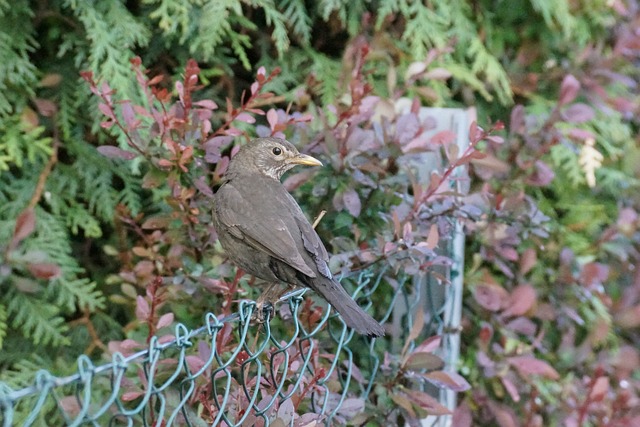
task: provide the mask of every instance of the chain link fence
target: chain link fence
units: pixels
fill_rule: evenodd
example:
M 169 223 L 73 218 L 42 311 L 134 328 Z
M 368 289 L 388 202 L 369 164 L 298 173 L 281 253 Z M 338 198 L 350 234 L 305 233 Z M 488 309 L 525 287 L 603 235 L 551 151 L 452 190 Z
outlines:
M 439 251 L 453 261 L 449 264 L 435 267 L 429 274 L 398 272 L 389 281 L 390 273 L 386 267 L 378 265 L 342 281 L 363 308 L 383 314 L 377 319 L 387 327 L 387 336 L 379 339 L 364 338 L 347 329 L 338 315 L 331 310 L 322 310 L 303 289 L 282 297 L 278 315 L 263 324 L 251 322 L 257 308 L 254 301 L 239 302 L 237 313 L 223 318 L 208 312 L 203 326 L 190 331 L 184 324 L 176 324 L 172 338 L 152 337 L 147 348 L 139 350 L 125 340 L 109 362 L 97 365 L 86 356 L 77 358 L 77 373 L 60 378 L 45 370 L 37 372 L 31 385 L 16 390 L 0 382 L 0 408 L 2 426 L 140 426 L 293 426 L 340 425 L 358 418 L 366 423 L 365 405 L 383 384 L 381 379 L 387 374 L 390 356 L 411 349 L 426 338 L 437 334 L 443 338 L 437 353 L 445 361 L 444 370 L 455 371 L 458 359 L 464 240 L 460 223 L 448 218 L 448 234 L 440 238 Z M 423 114 L 437 114 L 439 125 L 457 131 L 460 147 L 466 146 L 469 113 L 459 110 L 425 110 Z M 429 393 L 451 410 L 455 405 L 455 392 L 423 384 Z M 422 425 L 447 427 L 451 422 L 450 415 L 424 418 Z M 420 168 L 436 167 L 441 159 L 419 158 Z M 424 319 L 420 335 L 415 334 L 415 322 Z M 456 171 L 462 179 L 466 171 Z

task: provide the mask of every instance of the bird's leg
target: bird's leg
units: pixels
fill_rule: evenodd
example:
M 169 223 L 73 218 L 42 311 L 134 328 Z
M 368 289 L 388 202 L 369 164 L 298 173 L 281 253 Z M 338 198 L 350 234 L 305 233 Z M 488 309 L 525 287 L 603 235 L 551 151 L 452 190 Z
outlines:
M 279 289 L 280 284 L 278 282 L 269 284 L 265 290 L 258 298 L 256 302 L 256 311 L 254 315 L 255 320 L 260 323 L 265 323 L 267 316 L 266 310 L 274 312 L 273 311 L 275 304 L 278 300 L 280 295 L 281 295 L 283 290 Z

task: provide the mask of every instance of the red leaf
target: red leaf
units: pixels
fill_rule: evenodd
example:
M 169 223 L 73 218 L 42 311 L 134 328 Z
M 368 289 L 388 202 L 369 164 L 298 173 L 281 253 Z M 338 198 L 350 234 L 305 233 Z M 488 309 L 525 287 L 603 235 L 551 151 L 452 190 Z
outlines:
M 602 401 L 606 395 L 609 390 L 609 378 L 605 376 L 602 376 L 597 378 L 589 394 L 589 399 L 596 402 Z
M 464 401 L 456 408 L 453 414 L 451 426 L 460 427 L 472 427 L 473 419 L 472 413 L 470 407 Z
M 210 100 L 202 100 L 194 103 L 194 105 L 210 110 L 214 110 L 218 108 L 217 104 L 214 101 Z
M 161 82 L 164 78 L 165 77 L 161 74 L 155 76 L 147 82 L 148 87 L 149 86 L 152 86 L 157 84 Z
M 497 311 L 502 307 L 503 307 L 508 298 L 508 294 L 505 289 L 496 284 L 488 283 L 484 283 L 476 286 L 474 296 L 479 305 L 490 311 Z
M 242 131 L 236 128 L 230 128 L 225 131 L 225 135 L 234 136 L 238 136 L 242 135 Z
M 276 110 L 272 108 L 273 109 L 268 110 L 267 115 L 266 113 L 268 124 L 269 122 L 270 128 L 273 131 L 275 127 L 278 122 L 278 116 Z
M 526 378 L 530 375 L 540 375 L 556 381 L 559 377 L 558 372 L 546 362 L 531 356 L 515 356 L 507 358 L 508 363 L 517 369 L 520 375 L 524 378 Z
M 414 349 L 414 352 L 426 352 L 430 353 L 433 352 L 441 346 L 442 337 L 438 335 L 430 337 L 425 340 Z
M 140 121 L 136 119 L 136 115 L 135 114 L 134 109 L 130 102 L 126 101 L 122 103 L 121 109 L 123 118 L 130 131 L 131 130 L 135 129 L 140 125 Z
M 591 287 L 599 285 L 603 283 L 608 279 L 610 271 L 610 267 L 606 264 L 595 262 L 591 262 L 584 265 L 580 273 L 580 279 L 582 284 L 587 287 Z
M 442 369 L 444 366 L 444 361 L 440 357 L 435 355 L 431 353 L 423 352 L 412 352 L 408 357 L 403 365 L 404 369 L 412 371 Z
M 503 316 L 520 316 L 526 314 L 534 305 L 536 301 L 536 293 L 534 288 L 529 285 L 518 285 L 512 292 L 509 298 L 509 303 L 507 307 L 503 312 Z
M 157 329 L 160 329 L 166 326 L 168 326 L 172 324 L 174 320 L 174 314 L 172 313 L 167 313 L 163 315 L 162 315 L 158 321 L 157 324 Z
M 560 88 L 559 105 L 565 105 L 573 101 L 576 97 L 579 91 L 581 86 L 578 80 L 574 76 L 569 74 L 564 78 Z
M 537 254 L 536 250 L 532 248 L 527 248 L 523 253 L 520 258 L 519 263 L 520 274 L 525 275 L 536 265 L 537 261 Z
M 47 280 L 55 278 L 61 276 L 61 270 L 59 266 L 54 264 L 48 263 L 31 263 L 26 266 L 30 272 L 34 277 Z
M 477 142 L 479 134 L 481 133 L 481 128 L 478 126 L 476 121 L 473 121 L 470 126 L 469 131 L 469 140 L 474 143 Z
M 120 349 L 131 350 L 137 349 L 142 347 L 142 344 L 141 344 L 136 341 L 132 339 L 126 339 L 121 342 L 120 341 L 119 347 Z
M 125 402 L 133 401 L 143 395 L 144 395 L 144 392 L 140 391 L 136 392 L 126 392 L 122 395 L 121 400 Z
M 493 401 L 489 401 L 488 406 L 495 418 L 496 423 L 500 427 L 516 427 L 520 426 L 514 411 L 509 407 L 505 405 L 501 405 Z
M 411 390 L 407 390 L 406 394 L 410 401 L 411 401 L 420 407 L 428 411 L 429 414 L 434 415 L 445 415 L 452 414 L 450 410 L 441 404 L 433 397 L 427 393 L 421 391 Z
M 192 374 L 197 372 L 201 370 L 204 365 L 204 361 L 199 357 L 194 355 L 189 355 L 185 357 L 185 359 L 190 371 Z
M 520 395 L 517 389 L 517 388 L 514 384 L 509 378 L 505 377 L 501 377 L 501 381 L 504 387 L 507 391 L 511 397 L 514 402 L 519 402 L 520 400 Z
M 397 394 L 393 394 L 390 396 L 392 401 L 399 407 L 403 409 L 407 412 L 409 416 L 415 418 L 416 414 L 411 402 L 406 396 L 405 394 L 399 393 Z
M 470 384 L 460 375 L 454 372 L 436 371 L 423 374 L 423 377 L 427 379 L 428 381 L 441 388 L 444 388 L 459 392 L 465 391 L 471 388 Z
M 247 113 L 240 113 L 236 118 L 236 120 L 247 123 L 251 124 L 256 122 L 254 121 L 256 121 L 254 117 Z
M 435 144 L 445 145 L 455 141 L 456 135 L 455 133 L 449 130 L 445 130 L 438 132 L 432 136 L 431 141 L 434 145 Z
M 403 153 L 424 151 L 429 148 L 428 144 L 430 140 L 425 133 L 421 133 L 421 134 L 412 139 L 404 145 L 403 144 L 402 149 Z
M 148 318 L 150 312 L 150 308 L 148 303 L 144 297 L 139 294 L 136 299 L 136 309 L 135 311 L 137 319 L 141 321 L 146 321 Z
M 53 102 L 49 100 L 39 98 L 33 99 L 33 101 L 38 111 L 42 116 L 46 117 L 50 117 L 54 115 L 58 110 L 57 105 Z
M 451 72 L 443 68 L 435 68 L 431 70 L 430 70 L 423 75 L 424 80 L 425 79 L 432 80 L 445 80 L 449 79 L 452 75 Z
M 110 158 L 118 158 L 127 160 L 131 160 L 138 156 L 138 154 L 134 152 L 124 150 L 114 146 L 101 146 L 97 148 L 98 152 L 104 156 Z
M 18 217 L 14 228 L 13 237 L 10 246 L 11 249 L 13 249 L 23 240 L 31 234 L 35 230 L 36 222 L 36 217 L 33 209 L 27 207 Z
M 436 224 L 432 224 L 430 228 L 426 243 L 428 248 L 433 250 L 438 244 L 439 240 L 439 236 L 438 227 Z
M 66 415 L 74 417 L 78 415 L 81 409 L 78 400 L 77 396 L 74 395 L 70 396 L 66 396 L 58 400 L 60 406 L 66 414 Z
M 104 103 L 100 103 L 98 106 L 99 110 L 106 116 L 113 120 L 115 120 L 115 116 L 113 112 L 113 109 L 108 105 Z

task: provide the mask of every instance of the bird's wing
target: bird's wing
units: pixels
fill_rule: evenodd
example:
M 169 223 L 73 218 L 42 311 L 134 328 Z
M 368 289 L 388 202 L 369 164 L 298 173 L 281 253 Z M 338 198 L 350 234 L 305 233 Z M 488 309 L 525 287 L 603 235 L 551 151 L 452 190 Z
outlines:
M 294 212 L 294 217 L 300 230 L 304 248 L 312 257 L 320 274 L 332 280 L 332 275 L 328 265 L 329 257 L 325 247 L 318 235 L 304 215 L 301 211 Z
M 298 251 L 296 244 L 285 222 L 279 217 L 261 218 L 260 213 L 232 184 L 228 183 L 220 188 L 217 195 L 217 203 L 224 207 L 224 209 L 216 209 L 217 220 L 225 226 L 233 236 L 244 241 L 257 250 L 264 252 L 277 259 L 287 264 L 293 268 L 310 277 L 315 278 L 316 274 L 307 264 Z

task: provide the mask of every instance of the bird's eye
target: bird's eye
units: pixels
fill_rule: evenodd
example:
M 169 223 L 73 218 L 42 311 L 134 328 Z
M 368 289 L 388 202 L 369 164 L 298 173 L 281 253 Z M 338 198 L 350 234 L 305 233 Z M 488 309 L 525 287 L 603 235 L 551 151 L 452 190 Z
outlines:
M 274 147 L 272 150 L 273 154 L 277 156 L 282 154 L 282 150 L 278 147 Z

